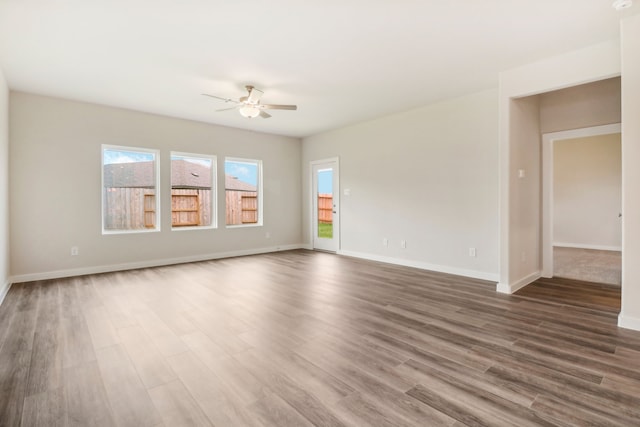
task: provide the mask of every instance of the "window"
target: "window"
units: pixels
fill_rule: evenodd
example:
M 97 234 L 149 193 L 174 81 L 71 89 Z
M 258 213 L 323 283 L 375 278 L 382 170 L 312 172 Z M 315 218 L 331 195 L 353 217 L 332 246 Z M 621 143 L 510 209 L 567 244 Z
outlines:
M 159 230 L 158 163 L 159 154 L 157 150 L 102 145 L 103 220 L 103 234 L 127 232 L 155 231 Z
M 215 197 L 215 180 L 216 158 L 211 156 L 171 152 L 171 201 L 172 229 L 181 229 L 197 227 L 215 227 L 216 223 L 214 203 Z
M 262 163 L 258 160 L 253 160 L 230 158 L 225 159 L 225 182 L 226 204 L 226 226 L 234 226 L 262 225 Z

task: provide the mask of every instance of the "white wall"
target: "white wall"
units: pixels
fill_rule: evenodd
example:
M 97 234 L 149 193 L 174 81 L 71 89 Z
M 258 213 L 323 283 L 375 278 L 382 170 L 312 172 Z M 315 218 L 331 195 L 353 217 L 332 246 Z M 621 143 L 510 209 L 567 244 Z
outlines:
M 510 259 L 509 271 L 511 283 L 516 283 L 519 287 L 521 280 L 529 280 L 532 275 L 538 274 L 540 267 L 538 254 L 541 246 L 539 230 L 541 221 L 540 216 L 541 205 L 540 182 L 541 178 L 540 161 L 540 142 L 539 99 L 536 95 L 510 101 L 511 128 L 510 133 L 511 148 L 510 155 L 510 183 L 511 187 L 510 210 L 511 214 L 508 218 L 511 230 L 509 244 L 513 253 L 518 254 Z
M 620 75 L 620 47 L 617 41 L 602 43 L 500 73 L 499 104 L 500 201 L 500 282 L 497 287 L 499 292 L 511 293 L 535 279 L 540 273 L 540 223 L 533 223 L 526 209 L 532 203 L 526 194 L 520 194 L 520 184 L 517 171 L 522 168 L 529 171 L 540 171 L 541 165 L 539 153 L 527 163 L 515 162 L 514 159 L 526 159 L 527 153 L 532 147 L 520 143 L 516 137 L 520 131 L 517 121 L 513 121 L 511 115 L 514 110 L 514 100 L 529 96 L 614 77 Z M 531 257 L 537 258 L 535 263 L 529 261 Z M 524 132 L 529 132 L 530 128 L 523 128 Z M 530 113 L 532 121 L 537 120 Z M 540 192 L 540 181 L 538 187 Z
M 9 216 L 9 90 L 3 74 L 2 69 L 0 69 L 0 302 L 2 301 L 8 289 L 9 283 L 9 252 L 10 239 Z
M 299 139 L 258 133 L 107 107 L 21 93 L 12 92 L 10 105 L 11 147 L 10 153 L 11 258 L 11 274 L 16 281 L 160 264 L 301 246 L 301 143 Z M 264 226 L 228 230 L 221 224 L 216 230 L 171 230 L 169 155 L 173 151 L 218 155 L 218 183 L 224 183 L 224 156 L 263 159 L 264 195 Z M 111 235 L 101 235 L 101 143 L 161 149 L 161 232 Z M 219 212 L 224 212 L 224 191 L 218 193 Z M 80 256 L 70 256 L 70 246 L 79 246 Z
M 553 193 L 554 197 L 553 204 L 554 245 L 596 249 L 621 250 L 621 221 L 618 215 L 621 211 L 622 184 L 621 155 L 621 134 L 612 134 L 589 137 L 555 141 L 553 145 L 553 177 L 554 183 Z
M 497 90 L 489 90 L 306 138 L 303 141 L 304 240 L 311 243 L 309 161 L 340 157 L 341 195 L 345 189 L 352 190 L 349 196 L 341 196 L 341 253 L 488 279 L 497 281 L 498 257 Z M 468 256 L 470 246 L 477 249 L 477 257 Z M 383 237 L 389 239 L 389 247 L 382 246 Z M 400 240 L 407 240 L 406 250 L 400 247 Z
M 622 130 L 623 182 L 623 226 L 622 293 L 622 308 L 619 318 L 619 326 L 640 330 L 640 261 L 640 203 L 640 147 L 640 14 L 626 19 L 622 23 Z

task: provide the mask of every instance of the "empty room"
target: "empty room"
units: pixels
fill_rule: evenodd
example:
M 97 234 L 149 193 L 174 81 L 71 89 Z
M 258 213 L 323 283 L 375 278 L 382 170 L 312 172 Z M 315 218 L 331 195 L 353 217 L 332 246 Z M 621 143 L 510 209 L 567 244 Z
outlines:
M 637 425 L 640 419 L 640 95 L 640 4 L 631 0 L 400 2 L 354 0 L 318 3 L 272 0 L 157 2 L 0 0 L 0 426 L 510 426 Z

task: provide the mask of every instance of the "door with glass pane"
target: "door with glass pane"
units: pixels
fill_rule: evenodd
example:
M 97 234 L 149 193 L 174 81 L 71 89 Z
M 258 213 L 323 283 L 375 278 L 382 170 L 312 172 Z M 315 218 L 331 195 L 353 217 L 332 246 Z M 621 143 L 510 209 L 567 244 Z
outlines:
M 339 194 L 338 161 L 336 158 L 331 160 L 321 161 L 311 163 L 313 192 L 312 190 L 312 210 L 313 248 L 328 251 L 337 252 L 339 248 Z

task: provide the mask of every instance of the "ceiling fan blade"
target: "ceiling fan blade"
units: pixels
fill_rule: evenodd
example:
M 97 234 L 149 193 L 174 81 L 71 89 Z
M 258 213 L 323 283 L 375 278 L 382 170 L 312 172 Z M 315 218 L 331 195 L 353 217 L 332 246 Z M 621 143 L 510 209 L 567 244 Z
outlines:
M 297 105 L 286 105 L 266 104 L 261 104 L 260 107 L 264 109 L 271 109 L 290 110 L 297 110 Z
M 215 110 L 215 112 L 220 112 L 232 110 L 239 108 L 236 106 L 228 108 L 227 108 Z
M 251 104 L 257 104 L 262 96 L 263 92 L 257 89 L 252 86 L 247 86 L 247 89 L 249 93 L 248 95 L 247 102 Z
M 220 100 L 226 102 L 232 102 L 237 104 L 238 102 L 238 101 L 228 98 L 219 97 L 217 96 L 203 93 L 202 95 L 205 96 Z
M 268 118 L 272 117 L 271 115 L 264 111 L 260 111 L 260 117 L 265 118 L 265 119 Z

